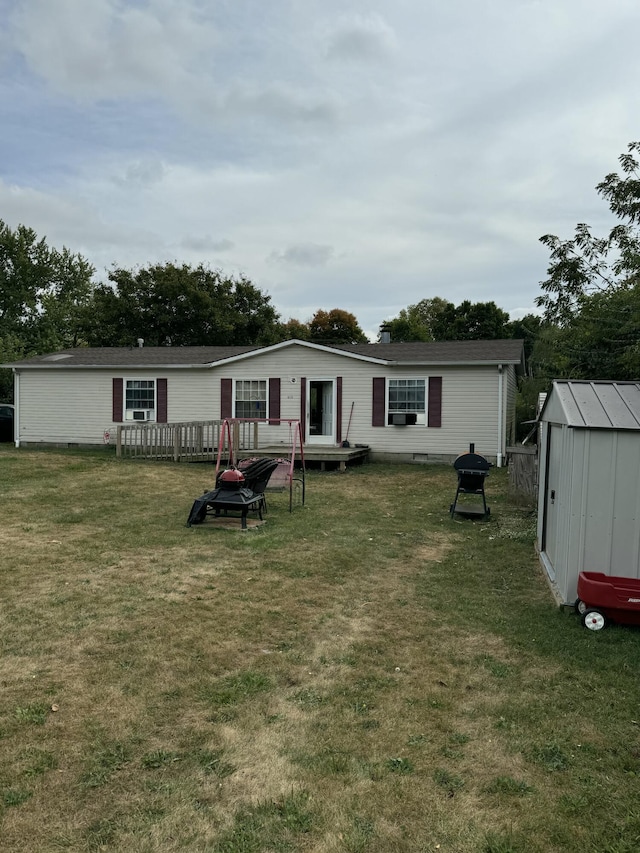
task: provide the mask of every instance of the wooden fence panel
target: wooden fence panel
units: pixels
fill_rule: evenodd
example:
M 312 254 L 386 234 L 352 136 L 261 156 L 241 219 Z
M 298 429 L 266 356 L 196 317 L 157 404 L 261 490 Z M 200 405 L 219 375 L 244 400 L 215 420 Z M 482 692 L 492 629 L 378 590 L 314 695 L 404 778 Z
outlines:
M 507 448 L 509 463 L 509 489 L 511 493 L 533 501 L 537 498 L 538 484 L 538 451 L 537 446 L 519 445 Z

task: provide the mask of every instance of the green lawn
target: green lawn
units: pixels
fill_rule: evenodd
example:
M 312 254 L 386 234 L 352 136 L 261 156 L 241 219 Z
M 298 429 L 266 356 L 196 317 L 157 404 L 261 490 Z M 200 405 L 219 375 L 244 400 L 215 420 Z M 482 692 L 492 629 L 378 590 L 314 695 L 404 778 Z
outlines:
M 288 494 L 269 494 L 266 524 L 245 532 L 184 524 L 195 496 L 212 486 L 212 467 L 117 461 L 106 453 L 39 451 L 0 448 L 0 849 L 14 851 L 193 851 L 197 853 L 282 853 L 294 851 L 505 853 L 638 853 L 640 843 L 640 631 L 613 627 L 596 635 L 583 629 L 574 615 L 558 611 L 535 559 L 533 514 L 509 504 L 505 471 L 493 471 L 485 484 L 492 517 L 485 522 L 449 518 L 456 482 L 453 467 L 367 465 L 344 473 L 308 473 L 306 506 L 288 513 Z

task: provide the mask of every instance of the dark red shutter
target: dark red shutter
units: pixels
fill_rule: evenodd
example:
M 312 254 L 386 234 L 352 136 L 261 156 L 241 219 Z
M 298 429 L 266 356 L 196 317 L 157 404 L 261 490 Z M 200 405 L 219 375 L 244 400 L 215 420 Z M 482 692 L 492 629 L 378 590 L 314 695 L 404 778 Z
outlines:
M 433 376 L 429 378 L 428 387 L 428 418 L 427 425 L 430 427 L 441 427 L 442 395 L 442 377 Z
M 271 423 L 275 423 L 276 425 L 280 418 L 281 412 L 281 382 L 280 378 L 269 378 L 269 411 L 268 415 Z
M 306 441 L 306 404 L 307 406 L 306 397 L 306 378 L 301 376 L 300 381 L 300 421 L 302 441 Z
M 123 422 L 123 378 L 113 378 L 112 383 L 112 419 L 114 423 Z
M 372 427 L 381 427 L 385 426 L 386 390 L 386 379 L 383 377 L 373 377 L 372 407 Z
M 167 378 L 158 378 L 156 381 L 157 401 L 156 412 L 156 421 L 159 423 L 167 423 L 168 407 L 167 384 Z
M 337 377 L 336 384 L 336 440 L 338 444 L 342 444 L 342 377 Z
M 221 381 L 221 419 L 229 418 L 233 417 L 233 383 L 232 379 L 223 379 Z

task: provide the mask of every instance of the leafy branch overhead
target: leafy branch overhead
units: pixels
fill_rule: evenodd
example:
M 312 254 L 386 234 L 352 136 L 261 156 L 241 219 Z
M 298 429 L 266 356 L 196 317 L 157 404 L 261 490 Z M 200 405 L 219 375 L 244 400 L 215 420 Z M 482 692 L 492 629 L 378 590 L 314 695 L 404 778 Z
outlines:
M 551 251 L 547 279 L 540 283 L 544 293 L 535 300 L 544 311 L 547 322 L 547 338 L 553 337 L 551 364 L 555 377 L 628 380 L 637 379 L 640 369 L 640 183 L 639 167 L 640 142 L 631 142 L 627 152 L 619 157 L 621 174 L 610 173 L 596 187 L 597 192 L 608 204 L 610 211 L 618 220 L 604 237 L 596 237 L 586 223 L 577 224 L 573 239 L 563 240 L 553 235 L 545 235 L 540 240 Z
M 562 325 L 569 323 L 584 306 L 590 296 L 636 286 L 640 269 L 640 181 L 638 157 L 640 153 L 640 141 L 628 144 L 628 152 L 619 157 L 622 174 L 610 173 L 596 187 L 597 192 L 609 205 L 610 210 L 619 220 L 605 237 L 595 237 L 587 224 L 577 224 L 573 239 L 563 240 L 550 233 L 539 239 L 550 251 L 550 262 L 547 272 L 547 279 L 541 282 L 543 294 L 536 299 L 536 304 L 544 309 L 546 318 Z

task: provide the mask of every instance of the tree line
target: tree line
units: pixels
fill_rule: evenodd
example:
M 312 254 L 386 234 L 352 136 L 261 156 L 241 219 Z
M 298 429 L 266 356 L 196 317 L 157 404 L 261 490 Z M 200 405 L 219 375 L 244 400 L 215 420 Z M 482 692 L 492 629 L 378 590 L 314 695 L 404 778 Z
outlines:
M 134 270 L 113 266 L 106 282 L 95 282 L 95 268 L 79 254 L 51 247 L 24 224 L 13 229 L 0 219 L 0 362 L 4 362 L 76 346 L 134 346 L 141 336 L 147 346 L 225 345 L 267 345 L 294 338 L 325 344 L 363 343 L 368 340 L 353 313 L 339 309 L 319 309 L 310 320 L 282 319 L 268 296 L 243 276 L 231 276 L 203 265 L 157 264 Z M 535 303 L 541 312 L 514 321 L 493 302 L 462 302 L 458 306 L 440 297 L 429 297 L 400 311 L 398 316 L 380 325 L 393 341 L 424 341 L 523 338 L 528 369 L 520 384 L 519 419 L 533 417 L 538 393 L 547 389 L 553 378 L 637 380 L 640 367 L 640 142 L 632 142 L 619 158 L 620 173 L 610 172 L 595 188 L 600 197 L 607 202 L 615 223 L 606 236 L 595 236 L 588 225 L 580 222 L 569 240 L 548 234 L 539 238 L 551 253 L 546 276 Z M 12 398 L 12 379 L 10 371 L 0 371 L 0 401 Z

